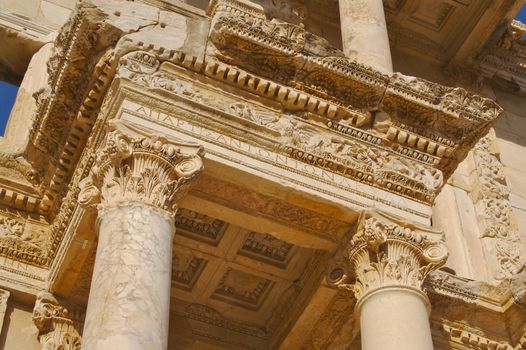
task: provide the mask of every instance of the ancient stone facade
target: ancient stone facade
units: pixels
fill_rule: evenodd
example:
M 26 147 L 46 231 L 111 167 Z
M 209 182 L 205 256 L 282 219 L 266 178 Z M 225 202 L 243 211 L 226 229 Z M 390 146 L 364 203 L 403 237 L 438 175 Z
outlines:
M 526 117 L 523 93 L 525 24 L 511 20 L 521 5 L 521 1 L 239 0 L 33 0 L 26 2 L 0 1 L 0 42 L 10 49 L 0 51 L 0 78 L 20 85 L 4 136 L 0 138 L 0 349 L 151 349 L 291 349 L 429 350 L 434 349 L 526 349 L 526 189 L 524 185 Z

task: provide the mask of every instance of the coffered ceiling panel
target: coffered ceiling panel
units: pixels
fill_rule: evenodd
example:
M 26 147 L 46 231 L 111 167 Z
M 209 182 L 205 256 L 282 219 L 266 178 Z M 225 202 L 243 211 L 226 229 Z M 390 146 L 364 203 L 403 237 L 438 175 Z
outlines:
M 172 265 L 172 309 L 174 322 L 185 322 L 188 331 L 208 341 L 213 338 L 227 345 L 234 338 L 242 349 L 245 344 L 255 344 L 253 339 L 249 341 L 247 337 L 256 337 L 264 349 L 272 343 L 274 335 L 290 321 L 295 309 L 300 307 L 319 284 L 324 270 L 319 268 L 328 255 L 317 250 L 302 248 L 278 239 L 267 233 L 251 231 L 201 213 L 181 208 L 176 215 L 176 231 L 174 239 Z M 91 253 L 78 276 L 70 295 L 71 299 L 81 304 L 87 304 L 96 249 L 92 249 Z

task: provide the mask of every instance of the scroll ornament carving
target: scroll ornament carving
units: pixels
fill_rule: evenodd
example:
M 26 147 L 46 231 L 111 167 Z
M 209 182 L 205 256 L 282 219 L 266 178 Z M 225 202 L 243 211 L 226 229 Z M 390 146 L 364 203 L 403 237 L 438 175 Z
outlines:
M 67 309 L 60 305 L 54 296 L 47 292 L 42 292 L 37 295 L 37 298 L 33 312 L 33 321 L 39 331 L 38 338 L 43 350 L 81 350 L 81 338 L 74 326 L 74 322 L 68 317 L 69 313 Z
M 496 155 L 491 152 L 492 144 L 494 140 L 493 134 L 491 133 L 479 141 L 474 150 L 473 154 L 476 166 L 478 190 L 474 192 L 473 201 L 475 202 L 478 213 L 482 220 L 478 221 L 482 226 L 481 238 L 492 242 L 495 251 L 491 252 L 491 256 L 495 256 L 497 260 L 497 279 L 509 278 L 520 272 L 526 262 L 521 256 L 521 240 L 519 235 L 509 197 L 509 193 L 502 165 Z
M 349 127 L 345 127 L 340 123 L 329 122 L 328 126 L 346 135 L 335 135 L 333 131 L 310 124 L 289 115 L 275 112 L 269 109 L 255 107 L 243 102 L 221 103 L 224 99 L 211 98 L 211 94 L 204 91 L 194 84 L 159 70 L 160 64 L 159 58 L 155 54 L 144 51 L 135 51 L 127 54 L 120 60 L 118 74 L 122 77 L 144 86 L 152 88 L 161 88 L 198 103 L 205 104 L 241 119 L 263 126 L 274 135 L 279 136 L 279 151 L 299 161 L 318 166 L 339 173 L 344 176 L 409 197 L 426 202 L 432 202 L 444 182 L 444 176 L 441 170 L 436 168 L 439 161 L 432 156 L 428 156 L 421 152 L 401 150 L 405 157 L 401 157 L 383 144 L 384 140 L 373 134 Z M 442 148 L 434 144 L 429 144 L 427 148 Z M 399 134 L 396 138 L 401 139 Z
M 329 283 L 353 292 L 358 300 L 370 292 L 385 287 L 403 286 L 422 290 L 422 285 L 427 275 L 433 270 L 444 264 L 448 255 L 447 249 L 441 239 L 442 235 L 436 232 L 425 232 L 417 230 L 411 225 L 402 223 L 382 220 L 378 217 L 367 214 L 358 228 L 358 232 L 351 240 L 349 245 L 344 249 L 343 258 L 329 273 L 328 279 Z
M 27 224 L 26 220 L 18 218 L 0 216 L 0 254 L 20 260 L 22 258 L 27 262 L 39 264 L 44 264 L 47 258 L 47 254 L 50 244 L 47 232 L 42 226 L 36 225 L 31 225 Z
M 204 150 L 199 145 L 170 140 L 164 136 L 159 136 L 121 121 L 112 121 L 110 125 L 110 131 L 107 135 L 104 145 L 96 152 L 94 165 L 89 175 L 80 182 L 79 203 L 83 206 L 91 206 L 97 204 L 103 207 L 112 206 L 130 202 L 139 202 L 171 211 L 176 208 L 175 199 L 185 184 L 199 174 L 203 167 L 201 156 Z

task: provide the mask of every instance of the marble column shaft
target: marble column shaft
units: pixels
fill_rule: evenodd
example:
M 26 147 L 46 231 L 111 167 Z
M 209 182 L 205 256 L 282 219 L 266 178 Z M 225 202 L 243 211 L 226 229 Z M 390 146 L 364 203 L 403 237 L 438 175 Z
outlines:
M 201 172 L 203 166 L 200 156 L 204 153 L 199 145 L 166 138 L 157 133 L 123 121 L 112 121 L 104 143 L 97 151 L 96 159 L 90 173 L 80 184 L 79 203 L 89 210 L 94 207 L 98 213 L 98 245 L 83 334 L 82 349 L 87 350 L 117 349 L 122 350 L 163 350 L 167 348 L 170 305 L 172 254 L 172 241 L 175 230 L 174 219 L 178 199 L 185 191 L 189 181 Z
M 99 215 L 99 238 L 84 331 L 83 348 L 87 350 L 102 349 L 167 349 L 171 277 L 172 239 L 174 232 L 174 217 L 162 209 L 136 203 L 131 203 L 102 211 Z
M 383 289 L 379 289 L 362 299 L 358 310 L 360 322 L 362 345 L 362 350 L 375 350 L 379 349 L 386 350 L 433 350 L 433 346 L 428 316 L 429 299 L 422 291 L 408 288 L 390 287 Z
M 383 0 L 339 0 L 340 22 L 341 26 L 343 50 L 346 56 L 358 62 L 387 74 L 393 72 L 392 62 L 383 4 Z
M 359 317 L 363 350 L 432 350 L 433 348 L 428 316 L 430 309 L 430 303 L 422 287 L 423 282 L 428 273 L 444 264 L 447 258 L 447 250 L 443 242 L 443 235 L 426 227 L 405 222 L 399 218 L 375 211 L 365 211 L 359 220 L 357 232 L 347 246 L 343 247 L 342 253 L 335 266 L 329 273 L 328 282 L 354 293 L 357 300 L 356 311 Z

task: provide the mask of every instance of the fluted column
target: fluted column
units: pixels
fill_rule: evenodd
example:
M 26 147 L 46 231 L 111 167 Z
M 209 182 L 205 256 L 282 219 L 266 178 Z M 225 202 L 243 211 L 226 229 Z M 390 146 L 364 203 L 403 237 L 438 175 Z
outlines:
M 202 170 L 202 147 L 158 136 L 154 133 L 122 122 L 113 122 L 104 144 L 97 153 L 95 163 L 89 176 L 82 181 L 79 202 L 86 207 L 96 207 L 98 211 L 98 245 L 83 335 L 83 350 L 119 349 L 124 350 L 163 350 L 167 348 L 171 277 L 172 241 L 175 230 L 174 217 L 177 207 L 177 201 L 185 190 L 186 184 Z
M 348 57 L 368 66 L 372 67 L 384 73 L 391 73 L 393 72 L 390 48 L 383 4 L 383 0 L 339 0 L 340 21 L 342 34 L 343 51 Z
M 339 261 L 329 274 L 328 280 L 339 287 L 352 291 L 357 299 L 356 311 L 360 320 L 362 350 L 433 350 L 428 314 L 430 310 L 430 303 L 422 287 L 423 282 L 428 273 L 445 263 L 447 251 L 442 239 L 442 234 L 423 227 L 402 222 L 398 219 L 376 212 L 369 211 L 363 214 L 356 234 L 345 248 Z

